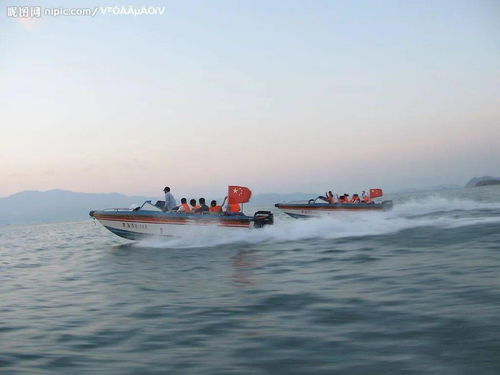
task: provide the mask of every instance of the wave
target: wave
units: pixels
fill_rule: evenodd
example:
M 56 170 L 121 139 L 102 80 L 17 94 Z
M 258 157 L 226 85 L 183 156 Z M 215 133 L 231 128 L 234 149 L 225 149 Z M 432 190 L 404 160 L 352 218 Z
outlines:
M 260 229 L 250 230 L 214 227 L 193 227 L 181 237 L 177 237 L 154 239 L 148 239 L 137 242 L 134 246 L 145 247 L 171 248 L 210 247 L 239 243 L 246 244 L 283 242 L 292 242 L 311 239 L 336 239 L 350 237 L 357 237 L 385 235 L 413 228 L 424 227 L 455 228 L 474 225 L 500 223 L 500 202 L 487 203 L 470 200 L 450 199 L 437 196 L 420 199 L 413 199 L 395 203 L 393 210 L 386 212 L 340 212 L 327 217 L 304 219 L 292 219 L 280 213 L 276 215 L 275 225 Z
M 436 195 L 415 199 L 407 199 L 398 203 L 397 200 L 391 213 L 401 216 L 409 216 L 430 214 L 443 213 L 455 211 L 474 211 L 481 210 L 489 211 L 500 210 L 500 202 L 495 201 L 491 202 L 477 201 L 468 199 L 448 198 Z

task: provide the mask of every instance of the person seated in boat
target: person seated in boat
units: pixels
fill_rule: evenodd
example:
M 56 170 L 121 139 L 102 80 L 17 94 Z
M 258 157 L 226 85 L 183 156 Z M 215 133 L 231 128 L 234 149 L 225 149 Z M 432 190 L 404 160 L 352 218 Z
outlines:
M 228 203 L 226 207 L 226 212 L 229 214 L 241 214 L 241 208 L 240 204 L 230 204 Z
M 326 198 L 326 201 L 330 204 L 336 203 L 334 201 L 334 197 L 332 191 L 327 191 L 329 192 L 325 194 Z
M 195 199 L 191 199 L 190 202 L 191 207 L 190 208 L 190 212 L 193 213 L 194 213 L 196 209 L 200 208 L 200 206 L 196 204 L 196 200 Z
M 209 212 L 215 214 L 221 214 L 222 212 L 222 206 L 218 205 L 216 200 L 212 200 L 209 208 Z
M 199 200 L 199 204 L 198 208 L 196 208 L 194 212 L 197 213 L 209 212 L 209 207 L 207 206 L 205 202 L 205 198 L 200 198 Z
M 338 202 L 341 203 L 347 203 L 348 201 L 348 197 L 344 194 L 345 195 L 340 195 L 342 196 L 338 197 Z
M 371 203 L 372 201 L 368 193 L 367 195 L 365 191 L 363 191 L 362 194 L 362 202 L 365 203 Z
M 328 202 L 327 196 L 328 198 L 328 193 L 324 193 L 326 194 L 323 196 L 319 196 L 315 199 L 312 199 L 312 201 L 318 200 L 319 199 L 323 201 Z
M 225 207 L 225 213 L 229 215 L 235 215 L 242 214 L 240 204 L 232 204 L 228 203 Z M 224 199 L 223 205 L 227 198 L 227 195 Z
M 168 186 L 164 188 L 165 198 L 165 204 L 163 210 L 166 211 L 175 209 L 177 206 L 176 200 L 175 199 L 173 195 L 170 191 L 170 186 L 169 188 Z
M 186 198 L 182 198 L 181 201 L 181 205 L 178 207 L 177 212 L 181 212 L 188 213 L 192 210 L 191 209 L 188 203 Z
M 358 194 L 353 194 L 353 196 L 350 202 L 351 203 L 360 203 L 360 199 Z

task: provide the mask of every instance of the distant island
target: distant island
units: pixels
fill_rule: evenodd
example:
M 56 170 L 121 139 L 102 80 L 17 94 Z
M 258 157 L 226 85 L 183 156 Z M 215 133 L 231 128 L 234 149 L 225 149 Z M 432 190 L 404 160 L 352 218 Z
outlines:
M 500 180 L 484 180 L 486 181 L 482 181 L 478 182 L 475 186 L 477 187 L 482 186 L 496 185 L 500 185 Z
M 470 180 L 465 186 L 466 188 L 475 187 L 486 186 L 495 185 L 499 185 L 500 183 L 500 177 L 484 176 L 482 177 L 475 177 Z

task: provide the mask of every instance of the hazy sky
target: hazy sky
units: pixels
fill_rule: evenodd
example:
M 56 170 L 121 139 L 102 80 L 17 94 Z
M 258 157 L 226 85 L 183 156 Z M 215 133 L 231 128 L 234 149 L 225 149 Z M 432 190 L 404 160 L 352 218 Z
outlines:
M 96 7 L 112 5 L 165 6 L 165 14 L 154 16 L 43 17 L 34 21 L 7 17 L 5 6 L 21 4 L 15 0 L 3 1 L 0 19 L 0 197 L 22 190 L 66 189 L 85 192 L 119 192 L 127 194 L 159 194 L 167 183 L 178 193 L 222 195 L 227 184 L 244 184 L 259 192 L 323 191 L 328 188 L 351 191 L 377 186 L 390 190 L 441 184 L 464 184 L 470 177 L 487 174 L 500 175 L 500 1 L 254 1 L 151 1 L 39 1 L 40 6 Z

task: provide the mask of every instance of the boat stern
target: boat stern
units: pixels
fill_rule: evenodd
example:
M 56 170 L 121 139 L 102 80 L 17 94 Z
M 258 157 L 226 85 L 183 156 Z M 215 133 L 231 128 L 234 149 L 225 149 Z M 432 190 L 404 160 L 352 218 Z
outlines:
M 253 217 L 254 224 L 254 228 L 261 228 L 267 225 L 272 225 L 274 222 L 274 214 L 270 211 L 256 211 Z

